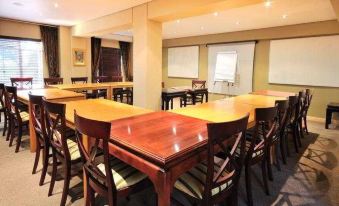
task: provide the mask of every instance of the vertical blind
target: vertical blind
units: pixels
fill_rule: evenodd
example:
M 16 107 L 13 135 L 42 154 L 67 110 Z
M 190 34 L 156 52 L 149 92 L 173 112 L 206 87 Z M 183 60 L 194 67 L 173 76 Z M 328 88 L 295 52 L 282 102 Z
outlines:
M 12 77 L 33 77 L 33 85 L 43 85 L 43 62 L 42 58 L 43 53 L 42 48 L 42 43 L 39 41 L 26 40 L 16 39 L 0 38 L 0 82 L 9 85 L 11 84 L 10 79 Z

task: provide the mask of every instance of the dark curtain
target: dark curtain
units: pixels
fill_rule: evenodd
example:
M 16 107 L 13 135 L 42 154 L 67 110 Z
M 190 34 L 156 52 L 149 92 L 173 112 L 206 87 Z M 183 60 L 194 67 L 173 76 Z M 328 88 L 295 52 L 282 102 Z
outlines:
M 123 68 L 126 79 L 126 81 L 131 81 L 133 78 L 132 72 L 130 70 L 130 60 L 129 62 L 130 56 L 130 45 L 132 45 L 128 42 L 119 41 L 119 43 L 122 59 Z
M 49 77 L 58 77 L 60 76 L 59 63 L 59 36 L 58 27 L 53 27 L 45 26 L 41 25 L 40 28 L 41 35 L 41 39 L 43 44 L 44 52 L 45 59 L 48 67 Z
M 94 77 L 98 76 L 100 63 L 101 55 L 101 39 L 99 38 L 92 37 L 91 40 L 91 51 L 92 67 L 91 65 L 92 71 L 92 82 L 94 82 Z

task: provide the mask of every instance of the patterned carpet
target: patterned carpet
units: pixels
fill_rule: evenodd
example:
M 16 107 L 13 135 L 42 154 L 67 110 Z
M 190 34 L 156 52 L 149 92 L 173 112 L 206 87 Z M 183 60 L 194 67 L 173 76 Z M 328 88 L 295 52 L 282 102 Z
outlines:
M 294 153 L 292 144 L 290 147 L 291 155 L 288 159 L 288 165 L 282 165 L 282 169 L 280 172 L 273 166 L 274 182 L 269 182 L 270 192 L 270 197 L 264 194 L 259 166 L 254 166 L 252 182 L 254 201 L 255 205 L 339 205 L 339 168 L 338 164 L 339 152 L 339 129 L 325 130 L 323 124 L 313 122 L 309 122 L 309 129 L 312 133 L 301 140 L 303 145 L 299 154 Z M 50 205 L 59 205 L 63 185 L 63 181 L 57 181 L 55 186 L 54 193 L 51 197 L 47 197 L 50 178 L 48 174 L 44 186 L 39 187 L 38 184 L 40 176 L 40 171 L 34 175 L 31 174 L 33 164 L 34 156 L 28 149 L 28 136 L 25 136 L 23 146 L 18 154 L 14 154 L 15 147 L 8 148 L 8 142 L 0 136 L 0 175 L 1 179 L 0 188 L 0 205 L 23 205 L 27 206 Z M 119 205 L 130 205 L 134 206 L 143 205 L 155 205 L 155 193 L 151 187 L 142 192 L 131 196 L 129 200 L 123 198 L 119 198 Z M 66 205 L 83 205 L 82 183 L 81 178 L 76 177 L 71 180 L 70 194 Z M 244 177 L 244 172 L 241 178 L 239 193 L 239 205 L 246 205 L 246 195 Z M 187 206 L 187 202 L 175 191 L 173 195 Z M 105 200 L 101 198 L 97 198 L 97 205 L 105 205 Z

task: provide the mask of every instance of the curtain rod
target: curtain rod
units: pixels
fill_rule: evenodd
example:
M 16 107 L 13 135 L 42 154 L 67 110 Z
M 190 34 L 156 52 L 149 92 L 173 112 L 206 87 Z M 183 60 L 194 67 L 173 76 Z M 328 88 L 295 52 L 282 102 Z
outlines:
M 258 40 L 245 40 L 243 41 L 236 41 L 224 42 L 210 43 L 206 44 L 206 46 L 210 46 L 214 45 L 225 44 L 240 43 L 253 42 L 258 43 Z
M 21 23 L 32 24 L 32 25 L 36 25 L 41 26 L 39 25 L 53 27 L 58 27 L 58 25 L 53 25 L 40 23 L 27 21 L 14 19 L 0 17 L 0 20 L 9 21 Z

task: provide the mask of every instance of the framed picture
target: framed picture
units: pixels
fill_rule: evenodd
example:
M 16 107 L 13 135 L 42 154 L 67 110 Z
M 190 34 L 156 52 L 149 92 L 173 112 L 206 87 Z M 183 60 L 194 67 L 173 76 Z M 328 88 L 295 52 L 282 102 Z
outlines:
M 84 66 L 86 65 L 85 62 L 86 64 L 85 59 L 85 50 L 83 49 L 73 49 L 73 62 L 74 66 Z

